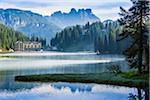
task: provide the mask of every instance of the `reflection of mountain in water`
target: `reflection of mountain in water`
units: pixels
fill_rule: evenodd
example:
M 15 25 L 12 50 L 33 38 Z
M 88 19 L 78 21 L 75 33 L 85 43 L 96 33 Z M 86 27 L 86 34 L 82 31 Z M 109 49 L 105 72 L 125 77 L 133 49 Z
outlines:
M 61 83 L 57 84 L 59 83 L 53 83 L 55 84 L 51 84 L 51 86 L 57 89 L 61 89 L 60 90 L 63 88 L 68 88 L 72 91 L 70 92 L 77 92 L 75 91 L 82 92 L 91 92 L 92 90 L 92 86 L 87 84 L 82 85 L 84 84 L 75 84 L 65 83 Z
M 139 96 L 139 94 L 136 88 L 132 88 L 117 86 L 105 85 L 91 84 L 73 83 L 49 83 L 47 84 L 40 84 L 37 86 L 32 87 L 34 88 L 28 89 L 24 89 L 17 91 L 12 92 L 10 91 L 1 91 L 0 94 L 0 99 L 3 99 L 5 96 L 5 100 L 21 100 L 25 100 L 28 98 L 32 99 L 33 100 L 37 100 L 42 99 L 47 100 L 47 98 L 50 98 L 52 100 L 89 100 L 104 100 L 104 98 L 108 100 L 128 100 L 126 99 L 132 100 L 144 100 L 141 96 L 141 99 L 140 98 L 140 97 L 135 98 L 136 99 L 129 97 L 128 99 L 128 95 L 131 93 L 137 95 L 135 96 Z M 144 96 L 143 94 L 146 94 L 145 91 L 141 90 L 143 93 L 141 94 Z M 145 99 L 146 100 L 148 100 L 149 99 Z

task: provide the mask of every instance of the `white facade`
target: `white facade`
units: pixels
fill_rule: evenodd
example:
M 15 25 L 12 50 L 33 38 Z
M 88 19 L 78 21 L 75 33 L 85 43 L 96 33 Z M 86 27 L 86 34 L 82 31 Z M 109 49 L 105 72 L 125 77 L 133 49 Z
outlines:
M 17 41 L 15 44 L 15 51 L 24 51 L 28 50 L 27 51 L 29 50 L 34 51 L 39 50 L 43 47 L 42 46 L 40 42 L 29 42 L 31 41 L 27 42 Z

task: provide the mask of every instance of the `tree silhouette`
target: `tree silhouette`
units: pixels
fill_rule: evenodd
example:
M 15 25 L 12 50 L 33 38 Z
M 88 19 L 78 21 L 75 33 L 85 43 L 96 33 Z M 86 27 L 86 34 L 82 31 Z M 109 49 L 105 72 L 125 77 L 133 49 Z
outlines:
M 149 55 L 149 45 L 148 41 L 149 33 L 148 29 L 149 23 L 149 12 L 150 10 L 149 5 L 149 1 L 147 0 L 131 0 L 131 1 L 133 4 L 133 6 L 127 11 L 121 7 L 120 6 L 121 13 L 118 14 L 122 17 L 118 20 L 122 28 L 122 33 L 119 35 L 120 37 L 119 41 L 123 39 L 130 38 L 131 45 L 124 51 L 125 56 L 126 54 L 127 60 L 131 68 L 138 68 L 138 71 L 140 74 L 145 71 L 148 72 L 149 70 L 149 56 L 146 55 Z

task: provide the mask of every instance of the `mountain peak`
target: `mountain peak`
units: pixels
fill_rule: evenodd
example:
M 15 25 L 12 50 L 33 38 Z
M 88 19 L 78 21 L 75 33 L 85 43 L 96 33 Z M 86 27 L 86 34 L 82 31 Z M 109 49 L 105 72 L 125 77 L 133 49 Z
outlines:
M 85 10 L 86 12 L 90 14 L 91 12 L 92 14 L 92 9 L 89 8 Z
M 92 13 L 92 9 L 89 8 L 85 9 L 84 8 L 76 10 L 75 8 L 72 8 L 69 13 L 67 13 L 63 12 L 63 13 L 60 11 L 55 12 L 50 16 L 52 20 L 53 19 L 52 21 L 56 21 L 52 23 L 59 23 L 60 26 L 58 27 L 64 27 L 76 25 L 78 24 L 79 25 L 83 25 L 87 23 L 88 22 L 92 23 L 95 22 L 100 21 L 100 20 L 97 16 Z
M 61 16 L 63 13 L 61 11 L 57 11 L 55 12 L 50 16 Z
M 52 16 L 56 16 L 65 15 L 78 14 L 86 13 L 87 14 L 93 14 L 92 11 L 93 10 L 89 8 L 85 9 L 84 8 L 76 10 L 75 8 L 71 8 L 70 12 L 68 13 L 63 12 L 63 14 L 61 11 L 57 11 L 50 15 Z
M 79 8 L 78 13 L 84 13 L 91 14 L 92 13 L 92 9 L 88 8 L 89 9 L 80 9 Z
M 71 13 L 77 13 L 77 12 L 75 8 L 72 8 L 70 12 Z

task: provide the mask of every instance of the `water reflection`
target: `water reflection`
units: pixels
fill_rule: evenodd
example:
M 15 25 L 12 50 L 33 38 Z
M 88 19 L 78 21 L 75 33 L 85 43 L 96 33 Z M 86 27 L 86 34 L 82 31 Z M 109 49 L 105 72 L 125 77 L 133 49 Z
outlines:
M 100 73 L 105 71 L 107 66 L 114 64 L 112 65 L 120 65 L 122 70 L 126 70 L 129 68 L 128 67 L 122 56 L 118 55 L 96 55 L 93 53 L 52 53 L 46 52 L 48 53 L 19 53 L 0 55 L 4 57 L 0 59 L 0 100 L 14 100 L 18 99 L 29 100 L 34 100 L 32 99 L 41 100 L 47 100 L 47 98 L 51 98 L 51 100 L 92 100 L 126 100 L 132 97 L 129 93 L 131 93 L 134 95 L 138 95 L 136 88 L 118 87 L 108 86 L 104 85 L 90 84 L 85 84 L 57 83 L 51 83 L 47 84 L 35 83 L 30 83 L 16 82 L 14 81 L 14 77 L 18 75 L 44 74 L 55 73 Z
M 17 82 L 14 81 L 14 77 L 18 75 L 24 75 L 41 74 L 58 73 L 100 73 L 105 71 L 105 66 L 107 66 L 111 64 L 109 63 L 105 63 L 101 64 L 91 64 L 75 65 L 71 65 L 65 66 L 63 65 L 60 67 L 45 68 L 41 69 L 29 69 L 19 70 L 21 69 L 12 70 L 0 71 L 0 90 L 5 90 L 3 89 L 9 90 L 13 90 L 11 91 L 17 90 L 23 88 L 31 89 L 30 88 L 34 86 L 32 84 L 28 84 Z M 119 63 L 121 64 L 121 62 L 116 62 Z
M 129 100 L 149 100 L 149 89 L 141 89 L 137 88 L 137 94 L 133 93 L 129 93 L 129 97 L 128 95 Z
M 131 93 L 137 95 L 138 92 L 136 88 L 132 88 L 116 86 L 105 85 L 91 84 L 72 83 L 71 83 L 49 83 L 45 84 L 39 84 L 39 85 L 34 87 L 30 89 L 24 89 L 13 92 L 9 91 L 6 91 L 0 92 L 0 100 L 2 99 L 5 100 L 26 100 L 48 100 L 46 99 L 55 100 L 125 100 L 129 99 L 130 100 L 134 100 L 132 97 L 132 99 L 128 97 L 129 93 Z M 145 99 L 140 99 L 143 100 Z
M 48 52 L 38 53 L 34 52 L 36 53 L 15 53 L 0 55 L 1 56 L 3 56 L 4 57 L 0 59 L 0 90 L 4 90 L 4 89 L 13 91 L 24 88 L 29 89 L 33 87 L 35 85 L 30 84 L 20 83 L 14 81 L 14 77 L 18 75 L 23 75 L 40 74 L 59 73 L 100 73 L 105 71 L 107 66 L 114 64 L 115 65 L 120 65 L 122 70 L 127 70 L 128 68 L 126 63 L 121 55 L 95 55 L 95 53 L 64 53 Z M 7 55 L 7 59 L 6 57 Z

